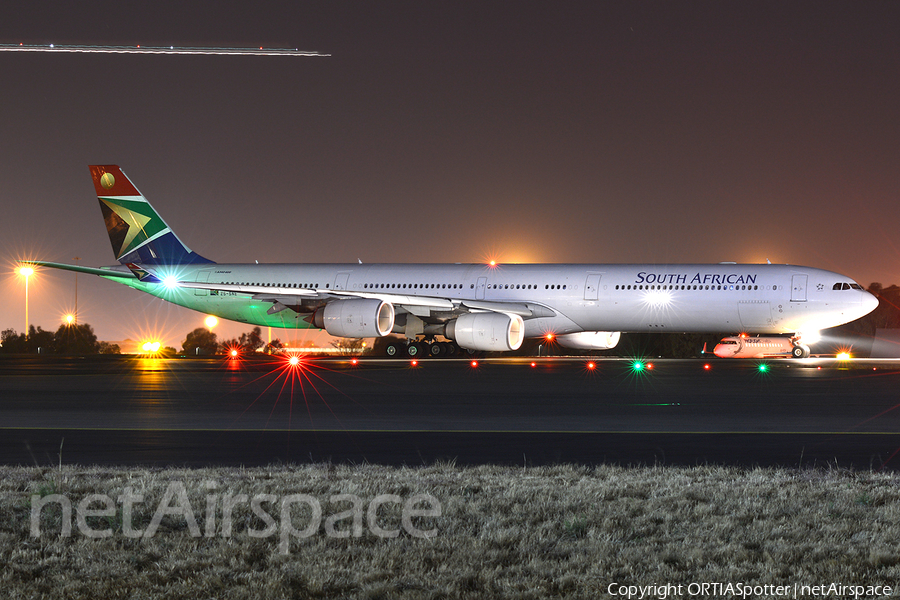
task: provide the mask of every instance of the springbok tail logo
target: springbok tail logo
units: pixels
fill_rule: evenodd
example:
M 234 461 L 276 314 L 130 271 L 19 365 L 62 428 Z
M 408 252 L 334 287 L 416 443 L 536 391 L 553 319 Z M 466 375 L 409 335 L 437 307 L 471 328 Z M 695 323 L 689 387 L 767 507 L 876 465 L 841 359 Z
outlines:
M 116 258 L 119 259 L 145 245 L 160 236 L 170 231 L 166 224 L 145 200 L 132 200 L 119 197 L 98 197 L 105 223 Z
M 213 262 L 194 253 L 184 245 L 117 165 L 91 165 L 90 170 L 107 231 L 116 258 L 121 263 L 180 264 Z

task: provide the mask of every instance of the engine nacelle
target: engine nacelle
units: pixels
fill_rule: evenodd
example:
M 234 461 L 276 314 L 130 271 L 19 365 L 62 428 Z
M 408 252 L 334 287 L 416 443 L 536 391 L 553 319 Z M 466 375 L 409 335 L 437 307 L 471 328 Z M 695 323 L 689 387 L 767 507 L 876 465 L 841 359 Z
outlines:
M 318 311 L 314 318 L 314 323 L 317 327 L 324 328 L 331 336 L 355 338 L 381 337 L 390 333 L 393 327 L 395 315 L 394 307 L 390 304 L 377 299 L 349 299 L 329 302 L 322 311 Z
M 582 332 L 560 335 L 555 338 L 559 345 L 570 349 L 597 350 L 610 349 L 615 347 L 620 340 L 621 332 L 615 332 L 589 331 L 587 332 Z
M 524 339 L 524 322 L 521 316 L 512 314 L 490 312 L 465 314 L 447 324 L 445 334 L 463 348 L 482 351 L 507 351 L 516 350 L 521 346 Z

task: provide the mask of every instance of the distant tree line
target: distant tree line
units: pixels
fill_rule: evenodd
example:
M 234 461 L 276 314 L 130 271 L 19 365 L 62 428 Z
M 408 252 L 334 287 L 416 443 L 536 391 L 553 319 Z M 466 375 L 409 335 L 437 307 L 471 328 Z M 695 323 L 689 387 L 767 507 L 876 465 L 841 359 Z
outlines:
M 55 332 L 43 330 L 40 326 L 30 325 L 27 337 L 24 333 L 18 333 L 12 328 L 4 330 L 0 335 L 0 353 L 10 354 L 14 353 L 76 355 L 105 354 L 117 354 L 121 352 L 118 345 L 98 341 L 91 325 L 86 324 L 62 324 Z
M 234 338 L 219 342 L 215 333 L 204 327 L 199 327 L 188 333 L 182 344 L 183 353 L 190 356 L 226 353 L 236 350 L 243 354 L 255 352 L 262 350 L 267 353 L 272 353 L 284 347 L 283 343 L 278 339 L 273 340 L 269 344 L 262 339 L 262 332 L 260 327 L 254 327 L 251 331 L 241 334 L 239 338 Z

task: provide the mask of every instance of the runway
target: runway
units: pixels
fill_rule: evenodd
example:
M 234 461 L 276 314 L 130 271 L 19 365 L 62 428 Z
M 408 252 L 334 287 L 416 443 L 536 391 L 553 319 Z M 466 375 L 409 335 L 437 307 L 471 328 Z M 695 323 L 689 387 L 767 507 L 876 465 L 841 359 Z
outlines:
M 63 463 L 123 465 L 255 465 L 328 461 L 418 465 L 444 460 L 465 464 L 495 463 L 533 465 L 565 462 L 634 464 L 829 465 L 859 468 L 900 468 L 900 403 L 896 391 L 900 376 L 899 361 L 771 360 L 765 373 L 754 360 L 656 360 L 637 371 L 628 359 L 577 359 L 488 359 L 474 366 L 469 360 L 392 360 L 306 359 L 294 367 L 281 358 L 268 360 L 107 358 L 4 358 L 0 359 L 0 455 L 2 463 L 51 465 Z

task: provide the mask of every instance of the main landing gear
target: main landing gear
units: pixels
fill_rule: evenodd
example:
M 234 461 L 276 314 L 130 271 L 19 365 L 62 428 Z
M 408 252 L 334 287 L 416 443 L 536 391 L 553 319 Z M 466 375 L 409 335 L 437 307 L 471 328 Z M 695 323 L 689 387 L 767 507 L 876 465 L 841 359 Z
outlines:
M 454 356 L 461 352 L 460 348 L 453 342 L 439 342 L 432 340 L 415 341 L 408 343 L 399 340 L 395 342 L 389 342 L 385 347 L 385 354 L 391 358 L 400 358 L 404 357 L 415 358 L 423 358 L 427 357 L 442 358 Z

